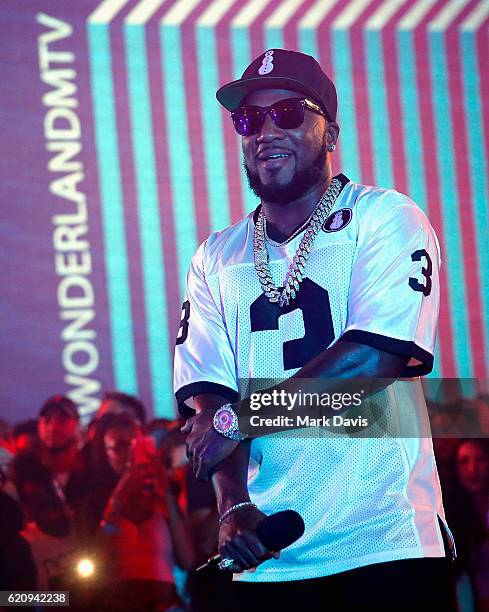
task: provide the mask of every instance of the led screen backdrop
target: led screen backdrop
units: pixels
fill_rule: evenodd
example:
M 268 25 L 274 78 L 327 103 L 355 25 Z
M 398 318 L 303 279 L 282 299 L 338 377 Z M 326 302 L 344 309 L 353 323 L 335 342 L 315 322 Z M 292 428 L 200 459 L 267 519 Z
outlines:
M 42 0 L 4 1 L 1 10 L 2 98 L 2 305 L 1 414 L 14 421 L 36 413 L 41 402 L 51 393 L 69 393 L 78 403 L 85 418 L 96 408 L 103 389 L 114 388 L 140 395 L 157 416 L 174 415 L 171 381 L 172 352 L 190 256 L 209 232 L 234 222 L 257 205 L 243 180 L 238 140 L 227 116 L 214 99 L 217 86 L 239 76 L 251 59 L 267 48 L 285 47 L 313 54 L 335 81 L 339 98 L 340 141 L 334 166 L 355 181 L 395 188 L 408 194 L 427 212 L 443 248 L 442 310 L 434 376 L 487 377 L 489 340 L 489 251 L 487 170 L 489 131 L 489 2 L 485 0 L 116 0 L 72 2 Z

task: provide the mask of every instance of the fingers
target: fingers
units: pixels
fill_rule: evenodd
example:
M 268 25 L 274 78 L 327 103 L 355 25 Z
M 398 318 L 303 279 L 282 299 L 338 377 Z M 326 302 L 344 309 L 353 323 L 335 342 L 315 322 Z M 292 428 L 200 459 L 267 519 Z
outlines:
M 253 534 L 244 533 L 235 535 L 233 539 L 220 548 L 220 553 L 222 558 L 229 558 L 233 560 L 234 564 L 225 570 L 235 573 L 256 568 L 259 565 L 272 557 L 277 558 L 281 555 L 279 552 L 268 551 Z
M 240 567 L 240 571 L 254 567 L 258 565 L 258 561 L 250 551 L 238 543 L 230 542 L 227 547 L 227 552 L 226 556 L 234 560 L 234 565 L 238 565 Z

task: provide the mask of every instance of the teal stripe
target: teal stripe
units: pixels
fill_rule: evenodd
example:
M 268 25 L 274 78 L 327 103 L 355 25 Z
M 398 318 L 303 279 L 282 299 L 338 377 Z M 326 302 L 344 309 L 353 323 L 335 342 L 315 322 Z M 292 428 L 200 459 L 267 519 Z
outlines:
M 310 28 L 300 28 L 298 36 L 299 42 L 299 48 L 301 52 L 308 54 L 318 59 L 319 57 L 319 53 L 317 43 L 316 31 Z
M 279 48 L 284 48 L 283 32 L 281 28 L 269 27 L 265 29 L 265 37 L 264 35 L 265 43 L 265 50 Z
M 467 129 L 470 169 L 476 239 L 478 256 L 481 305 L 486 357 L 489 357 L 489 218 L 489 198 L 488 161 L 486 157 L 483 136 L 484 132 L 482 123 L 481 94 L 475 37 L 474 32 L 462 32 L 461 38 L 463 75 Z
M 402 111 L 403 131 L 405 135 L 404 142 L 405 146 L 408 187 L 408 194 L 426 213 L 428 209 L 424 176 L 424 154 L 422 142 L 420 115 L 416 76 L 415 53 L 413 42 L 412 33 L 405 31 L 397 31 L 398 57 L 402 58 L 398 66 L 400 82 L 400 88 Z
M 381 35 L 381 31 L 365 30 L 364 35 L 364 47 L 366 55 L 367 78 L 370 113 L 370 119 L 372 151 L 374 161 L 375 177 L 374 183 L 386 188 L 394 188 L 394 183 L 391 164 L 392 154 L 386 88 L 384 76 L 385 71 L 383 59 Z
M 430 31 L 429 36 L 433 97 L 432 101 L 437 139 L 437 152 L 439 171 L 440 191 L 445 230 L 444 238 L 445 246 L 444 256 L 447 267 L 449 301 L 452 306 L 452 334 L 454 343 L 456 367 L 458 366 L 458 375 L 462 378 L 472 378 L 472 357 L 469 342 L 469 335 L 463 262 L 464 260 L 461 242 L 462 229 L 458 218 L 459 206 L 455 178 L 455 163 L 452 151 L 456 145 L 452 137 L 452 123 L 449 104 L 445 43 L 443 33 Z
M 420 126 L 419 105 L 416 76 L 415 55 L 412 33 L 405 31 L 397 31 L 398 57 L 403 59 L 399 63 L 398 68 L 402 113 L 403 131 L 405 135 L 404 143 L 406 155 L 406 166 L 407 172 L 408 194 L 420 207 L 426 214 L 428 210 L 426 194 L 425 178 L 423 165 L 424 153 Z M 440 347 L 437 339 L 435 348 L 433 372 L 428 376 L 439 379 L 442 375 L 442 365 Z
M 111 331 L 112 356 L 115 387 L 128 393 L 137 394 L 138 390 L 133 333 L 133 324 L 125 232 L 123 199 L 121 189 L 121 181 L 112 74 L 112 64 L 108 26 L 88 22 L 87 27 L 95 134 L 105 249 L 104 253 L 107 276 L 107 285 Z
M 133 146 L 140 236 L 142 257 L 142 274 L 145 302 L 146 325 L 153 406 L 156 416 L 170 418 L 174 417 L 173 404 L 173 395 L 171 386 L 170 349 L 168 336 L 164 270 L 162 255 L 163 251 L 154 148 L 145 35 L 144 27 L 125 24 L 124 28 L 132 138 Z
M 233 78 L 238 79 L 251 61 L 251 55 L 248 30 L 240 27 L 231 27 L 231 46 L 233 66 Z M 246 214 L 255 209 L 258 203 L 257 198 L 250 189 L 248 185 L 244 170 L 240 172 L 241 178 L 242 192 L 244 211 Z M 240 167 L 242 163 L 241 144 L 241 138 L 237 135 L 238 144 Z
M 197 43 L 197 53 L 199 72 L 201 99 L 201 110 L 206 171 L 207 190 L 209 202 L 210 222 L 212 231 L 225 228 L 230 225 L 230 214 L 228 194 L 228 185 L 224 153 L 224 140 L 222 128 L 220 107 L 216 99 L 215 94 L 219 86 L 215 33 L 213 29 L 206 27 L 197 27 L 196 33 Z
M 184 82 L 184 69 L 181 54 L 181 36 L 179 27 L 162 24 L 160 28 L 160 37 L 162 61 L 164 76 L 164 91 L 166 118 L 170 176 L 172 190 L 175 225 L 179 283 L 182 288 L 186 286 L 186 275 L 193 255 L 197 247 L 197 241 L 195 209 L 192 187 L 193 180 L 187 123 L 187 106 Z M 162 139 L 166 135 L 160 135 Z
M 475 399 L 478 394 L 478 388 L 477 379 L 472 378 L 470 379 L 460 379 L 461 394 L 464 398 Z
M 354 95 L 349 37 L 348 30 L 332 29 L 332 57 L 334 69 L 335 81 L 339 103 L 339 109 L 341 118 L 340 129 L 342 164 L 345 171 L 352 181 L 361 182 L 361 177 L 358 153 L 357 134 L 357 125 L 354 102 Z
M 233 69 L 233 79 L 238 79 L 241 75 L 251 60 L 250 57 L 251 53 L 249 39 L 247 30 L 246 30 L 241 27 L 231 27 L 231 45 Z

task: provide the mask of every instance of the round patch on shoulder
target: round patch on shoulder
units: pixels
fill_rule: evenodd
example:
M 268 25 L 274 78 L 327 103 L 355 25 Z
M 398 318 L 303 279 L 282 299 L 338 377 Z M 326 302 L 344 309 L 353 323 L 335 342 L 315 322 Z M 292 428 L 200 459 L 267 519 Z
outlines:
M 349 224 L 352 218 L 352 210 L 348 208 L 343 208 L 331 214 L 324 222 L 322 227 L 323 231 L 328 232 L 333 232 L 341 230 Z

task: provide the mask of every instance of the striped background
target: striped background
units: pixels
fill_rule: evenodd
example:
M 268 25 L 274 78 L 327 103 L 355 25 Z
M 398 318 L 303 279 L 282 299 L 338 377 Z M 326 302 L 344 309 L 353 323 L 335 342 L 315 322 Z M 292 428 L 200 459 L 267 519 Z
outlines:
M 333 167 L 357 182 L 392 187 L 408 194 L 426 211 L 441 240 L 443 258 L 441 319 L 433 377 L 488 378 L 489 322 L 489 198 L 487 166 L 489 155 L 489 0 L 105 0 L 101 3 L 85 2 L 85 16 L 77 9 L 76 20 L 85 37 L 77 53 L 86 55 L 87 130 L 93 134 L 92 158 L 84 160 L 96 169 L 93 191 L 101 219 L 101 263 L 105 267 L 111 370 L 104 373 L 106 384 L 143 396 L 158 416 L 174 414 L 171 380 L 172 353 L 188 265 L 193 252 L 209 232 L 234 222 L 256 205 L 241 172 L 239 143 L 228 116 L 214 99 L 218 85 L 238 77 L 252 59 L 267 48 L 284 47 L 315 55 L 338 89 L 341 135 Z M 23 2 L 32 6 L 33 16 L 43 2 Z M 50 2 L 53 16 L 60 6 Z

